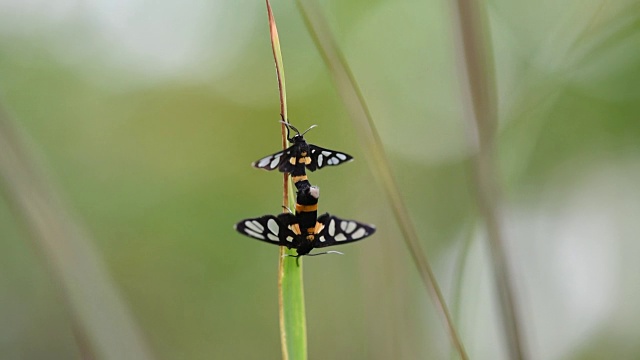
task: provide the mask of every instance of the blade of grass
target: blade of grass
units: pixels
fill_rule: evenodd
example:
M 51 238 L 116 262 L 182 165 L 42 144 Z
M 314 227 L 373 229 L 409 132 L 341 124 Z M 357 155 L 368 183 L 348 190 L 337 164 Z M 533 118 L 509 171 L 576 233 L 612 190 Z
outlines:
M 277 27 L 271 6 L 269 0 L 266 0 L 266 3 L 270 34 L 270 38 L 277 77 L 280 101 L 280 111 L 282 121 L 287 121 L 286 85 L 284 77 L 284 69 L 279 38 Z M 286 128 L 284 124 L 282 124 L 282 145 L 285 149 L 287 145 L 286 132 L 285 134 Z
M 279 257 L 278 279 L 279 297 L 279 317 L 282 353 L 285 360 L 292 359 L 307 360 L 307 347 L 306 324 L 302 267 L 302 258 L 297 263 L 284 255 L 295 255 L 295 251 L 280 246 Z M 277 29 L 270 2 L 266 0 L 271 42 L 276 70 L 279 90 L 281 119 L 287 122 L 286 90 L 284 72 L 284 68 Z M 295 209 L 293 191 L 287 172 L 283 176 L 283 206 Z M 287 144 L 286 127 L 281 123 L 282 148 L 286 150 Z
M 302 15 L 307 28 L 332 75 L 333 80 L 350 116 L 358 128 L 358 138 L 366 152 L 369 165 L 375 176 L 381 183 L 402 233 L 404 241 L 409 250 L 424 285 L 431 295 L 436 306 L 442 318 L 453 345 L 463 360 L 468 358 L 461 340 L 458 334 L 434 274 L 422 248 L 416 231 L 405 205 L 385 154 L 382 143 L 367 105 L 356 81 L 343 55 L 339 49 L 331 33 L 328 25 L 315 1 L 307 1 L 295 0 Z
M 460 64 L 465 83 L 463 100 L 469 127 L 469 139 L 473 154 L 471 159 L 474 190 L 480 214 L 484 221 L 487 233 L 497 287 L 503 331 L 507 342 L 510 359 L 525 359 L 523 343 L 513 287 L 499 218 L 500 188 L 497 178 L 497 171 L 494 157 L 497 108 L 495 85 L 493 77 L 493 67 L 489 56 L 491 46 L 487 27 L 488 21 L 482 2 L 474 1 L 456 0 L 454 8 L 454 22 L 458 27 Z
M 451 297 L 453 302 L 452 306 L 453 318 L 456 322 L 460 320 L 460 316 L 462 299 L 462 293 L 466 271 L 466 267 L 469 261 L 469 257 L 471 254 L 471 247 L 474 242 L 475 224 L 475 216 L 472 220 L 471 218 L 463 230 L 462 240 L 460 252 L 454 264 L 454 278 L 452 282 L 452 291 L 453 295 Z
M 280 248 L 279 272 L 278 276 L 281 338 L 281 343 L 284 360 L 295 360 L 299 359 L 303 360 L 307 360 L 307 346 L 306 323 L 302 265 L 302 258 L 298 259 L 299 267 L 293 257 L 285 257 L 285 254 L 291 255 L 295 255 L 295 250 L 290 250 L 285 247 Z M 295 203 L 291 203 L 288 208 L 295 208 Z M 289 198 L 294 199 L 292 189 Z
M 85 354 L 94 354 L 97 358 L 109 360 L 132 359 L 153 359 L 144 338 L 117 289 L 90 238 L 79 223 L 75 221 L 59 197 L 53 186 L 31 152 L 23 135 L 5 112 L 0 108 L 0 185 L 17 217 L 24 224 L 34 248 L 43 259 L 52 279 L 56 284 L 71 321 L 81 351 Z

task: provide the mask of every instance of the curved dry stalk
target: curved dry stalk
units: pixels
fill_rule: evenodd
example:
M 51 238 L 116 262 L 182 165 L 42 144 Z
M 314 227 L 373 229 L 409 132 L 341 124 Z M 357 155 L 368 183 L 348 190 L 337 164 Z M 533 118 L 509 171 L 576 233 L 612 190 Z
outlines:
M 416 231 L 400 193 L 399 188 L 394 178 L 380 138 L 367 105 L 356 81 L 343 55 L 339 49 L 321 12 L 314 1 L 296 1 L 308 29 L 333 78 L 333 80 L 351 118 L 359 129 L 358 137 L 367 155 L 367 161 L 375 176 L 381 183 L 402 233 L 404 241 L 410 253 L 425 287 L 429 292 L 442 318 L 453 345 L 463 360 L 468 358 L 462 342 L 456 329 L 434 274 L 422 248 Z
M 454 20 L 458 27 L 460 62 L 465 79 L 464 90 L 465 94 L 464 103 L 468 120 L 470 146 L 473 152 L 471 160 L 473 171 L 473 184 L 480 213 L 484 220 L 487 231 L 496 281 L 504 336 L 507 341 L 510 359 L 525 359 L 521 329 L 507 256 L 499 216 L 500 192 L 494 155 L 497 110 L 495 85 L 492 75 L 493 69 L 489 55 L 490 43 L 488 35 L 486 14 L 481 2 L 457 0 L 454 14 L 458 17 Z
M 59 291 L 71 318 L 74 334 L 83 353 L 95 354 L 98 358 L 110 360 L 131 359 L 153 359 L 152 353 L 126 304 L 119 293 L 90 237 L 73 217 L 60 199 L 53 185 L 47 181 L 46 173 L 40 168 L 21 133 L 4 111 L 0 108 L 0 185 L 17 217 L 24 223 L 34 247 L 42 257 Z

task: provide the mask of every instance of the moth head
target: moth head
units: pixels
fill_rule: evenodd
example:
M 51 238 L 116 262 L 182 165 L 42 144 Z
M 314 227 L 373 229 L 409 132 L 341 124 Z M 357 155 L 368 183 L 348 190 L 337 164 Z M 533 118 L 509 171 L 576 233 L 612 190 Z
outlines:
M 288 122 L 286 121 L 281 120 L 280 122 L 284 124 L 287 128 L 287 138 L 289 142 L 294 143 L 302 141 L 304 138 L 304 136 L 308 131 L 317 126 L 318 125 L 313 125 L 302 133 L 300 133 L 298 129 Z M 290 135 L 290 130 L 297 132 L 295 133 L 297 134 L 292 137 Z

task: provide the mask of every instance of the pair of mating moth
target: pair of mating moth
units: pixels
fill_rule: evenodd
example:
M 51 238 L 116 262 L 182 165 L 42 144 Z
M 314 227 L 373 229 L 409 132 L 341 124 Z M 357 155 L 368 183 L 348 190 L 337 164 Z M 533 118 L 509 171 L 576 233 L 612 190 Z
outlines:
M 265 157 L 253 163 L 254 167 L 270 171 L 277 169 L 281 172 L 289 173 L 297 190 L 295 212 L 282 213 L 276 216 L 270 215 L 242 220 L 235 225 L 235 229 L 242 234 L 269 243 L 297 250 L 297 257 L 306 255 L 310 256 L 324 254 L 329 252 L 310 254 L 312 249 L 348 243 L 364 239 L 375 232 L 375 227 L 358 221 L 341 219 L 328 213 L 317 216 L 319 193 L 319 187 L 310 184 L 306 174 L 306 170 L 314 171 L 327 166 L 334 166 L 350 161 L 354 158 L 347 154 L 323 148 L 307 143 L 304 136 L 313 126 L 301 134 L 295 127 L 287 122 L 283 122 L 287 129 L 287 139 L 292 145 L 286 149 Z M 290 130 L 296 131 L 296 135 L 290 138 Z

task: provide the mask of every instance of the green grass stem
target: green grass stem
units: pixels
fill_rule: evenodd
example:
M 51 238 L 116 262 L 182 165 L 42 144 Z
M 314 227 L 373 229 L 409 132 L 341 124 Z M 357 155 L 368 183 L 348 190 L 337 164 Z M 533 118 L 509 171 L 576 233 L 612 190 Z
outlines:
M 285 247 L 280 247 L 279 256 L 278 278 L 279 306 L 279 317 L 282 353 L 284 360 L 307 360 L 307 352 L 306 319 L 305 310 L 302 264 L 302 258 L 297 261 L 292 257 L 288 257 L 284 255 L 296 255 L 295 250 L 290 250 Z M 277 76 L 280 99 L 280 112 L 282 120 L 287 121 L 286 87 L 285 83 L 284 68 L 276 23 L 269 0 L 266 0 L 271 42 Z M 283 200 L 282 204 L 290 209 L 295 209 L 294 195 L 289 176 L 286 172 L 283 176 Z M 284 150 L 287 146 L 286 127 L 282 123 L 281 128 L 282 146 Z

